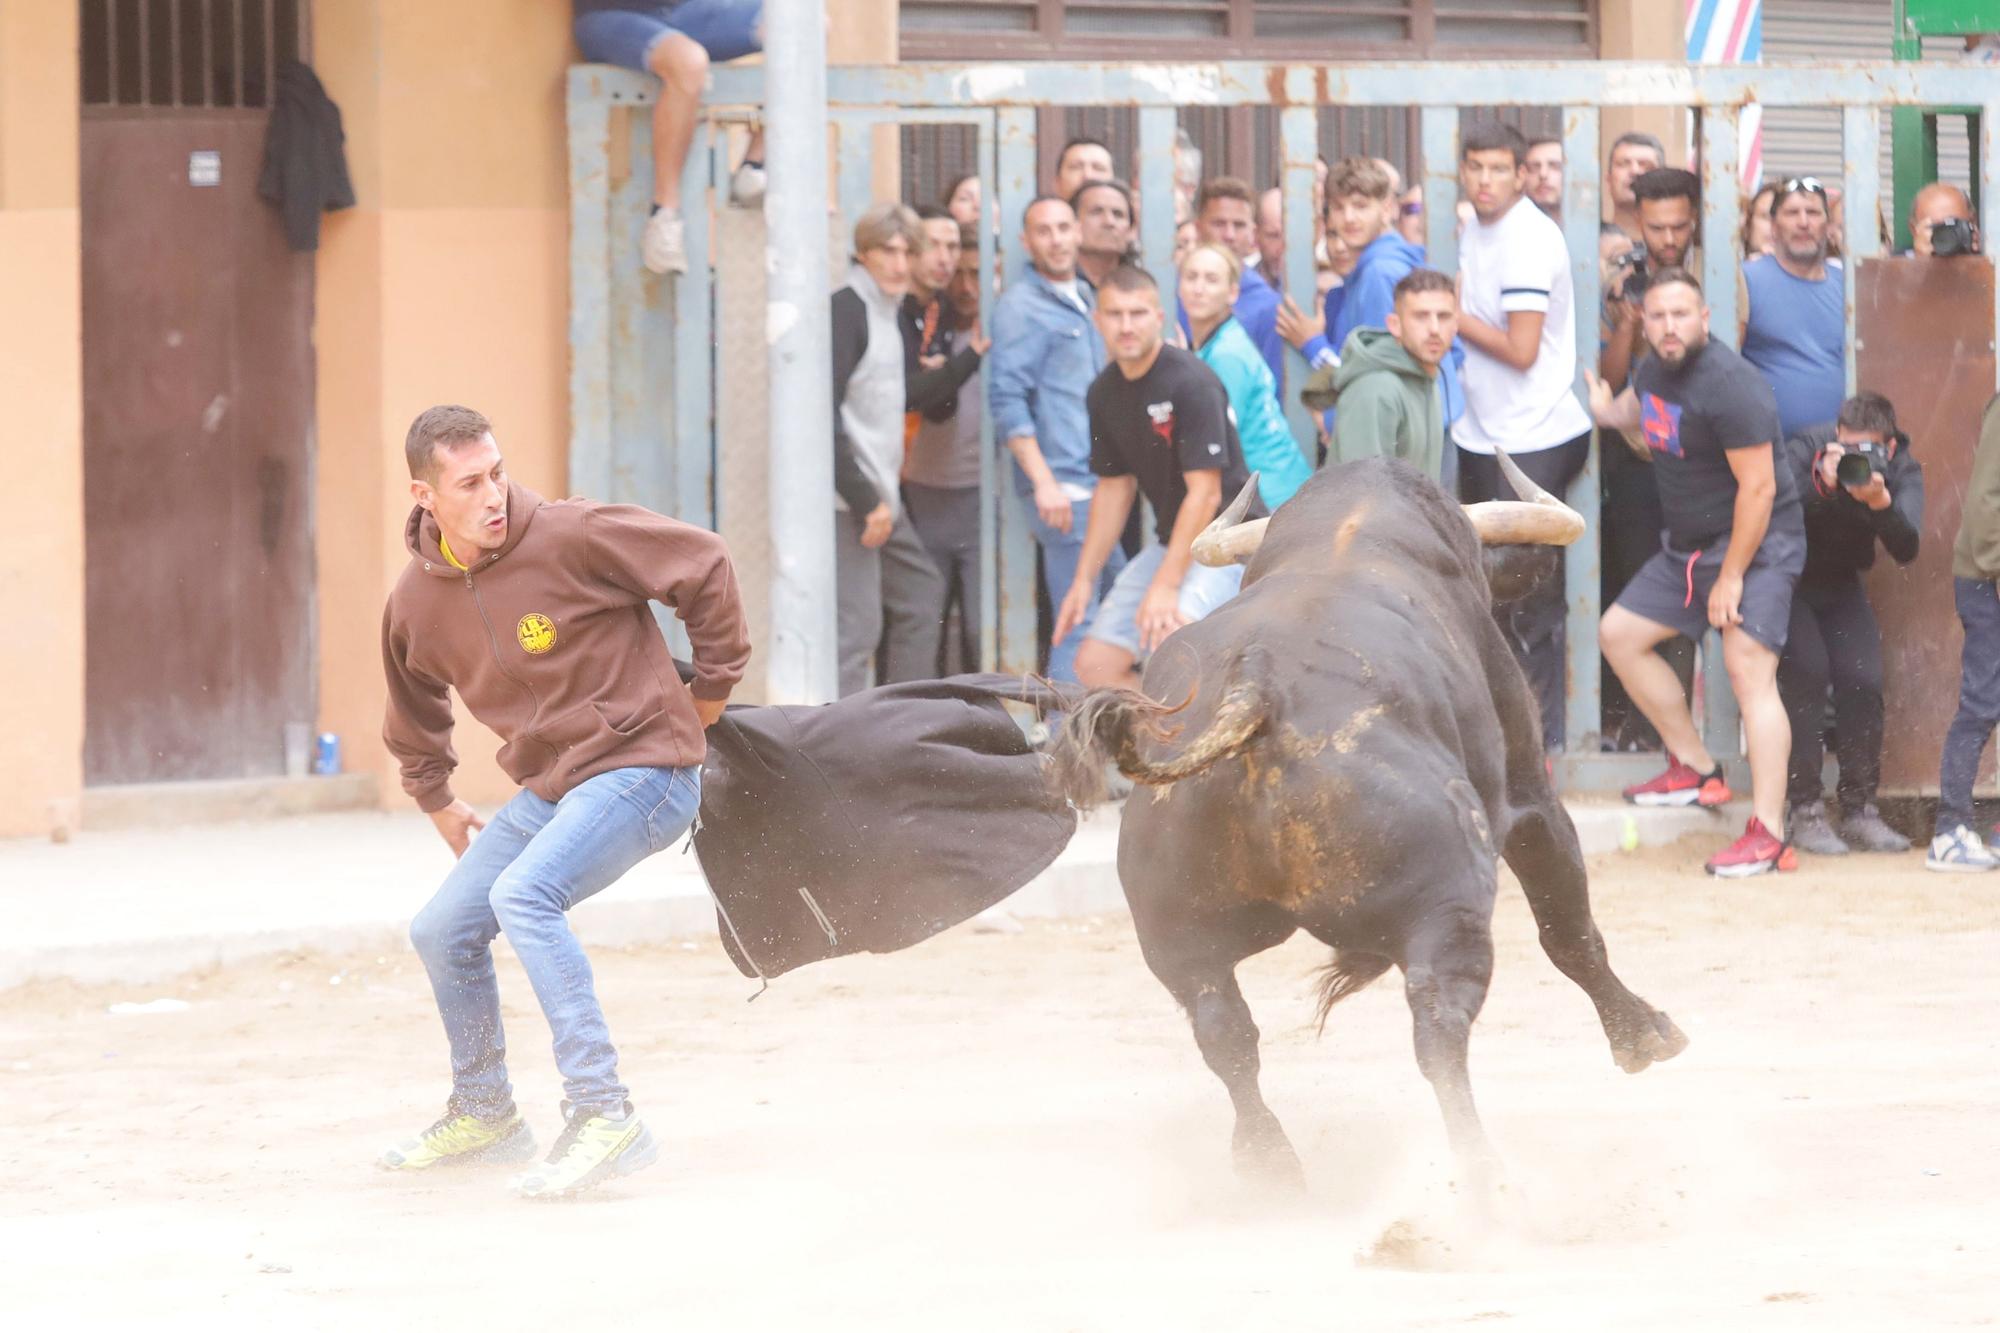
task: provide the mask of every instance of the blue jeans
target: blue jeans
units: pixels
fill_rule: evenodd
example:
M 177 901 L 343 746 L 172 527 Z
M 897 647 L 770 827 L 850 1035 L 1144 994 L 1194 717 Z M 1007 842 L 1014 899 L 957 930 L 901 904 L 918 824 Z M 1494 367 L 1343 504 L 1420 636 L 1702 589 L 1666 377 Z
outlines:
M 1973 789 L 1980 757 L 2000 718 L 2000 594 L 1994 581 L 1953 577 L 1955 605 L 1964 630 L 1959 706 L 1942 745 L 1937 832 L 1948 835 L 1959 824 L 1974 828 Z
M 1051 606 L 1059 608 L 1075 578 L 1087 529 L 1091 504 L 1089 500 L 1072 501 L 1072 524 L 1067 535 L 1044 523 L 1030 496 L 1023 501 L 1034 536 L 1042 552 L 1043 577 Z M 1060 642 L 1052 644 L 1046 675 L 1052 682 L 1076 685 L 1075 660 L 1086 631 L 1094 619 L 1102 594 L 1126 564 L 1123 549 L 1115 545 L 1081 624 Z
M 681 0 L 643 8 L 590 11 L 575 18 L 573 32 L 581 53 L 587 60 L 618 65 L 649 73 L 651 53 L 660 40 L 678 33 L 701 45 L 713 63 L 725 63 L 762 50 L 762 0 Z
M 638 862 L 672 844 L 692 822 L 700 801 L 700 769 L 688 768 L 621 768 L 590 778 L 553 803 L 523 789 L 481 831 L 411 926 L 411 939 L 428 972 L 448 1039 L 453 1081 L 449 1112 L 494 1119 L 513 1107 L 491 943 L 503 930 L 524 967 L 553 1035 L 554 1056 L 570 1103 L 583 1108 L 618 1107 L 627 1097 L 587 959 L 565 920 L 567 910 L 613 883 Z

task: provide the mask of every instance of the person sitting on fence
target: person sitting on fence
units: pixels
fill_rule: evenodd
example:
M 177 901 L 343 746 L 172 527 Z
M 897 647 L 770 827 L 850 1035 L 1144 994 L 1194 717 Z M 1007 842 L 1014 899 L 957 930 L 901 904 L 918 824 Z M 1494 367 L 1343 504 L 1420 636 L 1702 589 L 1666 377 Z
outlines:
M 1274 509 L 1292 496 L 1312 472 L 1292 435 L 1279 404 L 1276 386 L 1267 366 L 1232 312 L 1244 270 L 1239 257 L 1222 246 L 1205 243 L 1195 246 L 1180 265 L 1179 296 L 1189 321 L 1191 347 L 1224 384 L 1247 466 L 1259 475 L 1259 494 L 1267 508 Z
M 700 99 L 711 63 L 726 63 L 763 50 L 762 0 L 681 0 L 677 3 L 646 3 L 642 0 L 574 0 L 574 37 L 585 60 L 614 64 L 657 76 L 662 84 L 652 114 L 653 208 L 642 239 L 642 261 L 653 274 L 683 274 L 687 268 L 682 210 L 682 177 L 698 119 Z M 764 189 L 762 128 L 751 134 L 744 160 L 731 178 L 731 201 L 742 207 L 760 205 Z

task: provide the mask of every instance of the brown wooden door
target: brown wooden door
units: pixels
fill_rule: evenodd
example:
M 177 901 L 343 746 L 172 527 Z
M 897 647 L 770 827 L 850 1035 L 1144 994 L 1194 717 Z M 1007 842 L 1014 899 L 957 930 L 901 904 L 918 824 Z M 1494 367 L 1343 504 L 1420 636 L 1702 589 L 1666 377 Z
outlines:
M 312 256 L 289 251 L 277 215 L 254 191 L 267 115 L 261 111 L 195 110 L 162 114 L 84 113 L 81 130 L 82 291 L 87 619 L 85 777 L 91 784 L 269 775 L 281 772 L 283 725 L 315 720 L 314 579 L 310 502 L 313 415 Z M 220 166 L 215 184 L 191 183 L 210 161 Z

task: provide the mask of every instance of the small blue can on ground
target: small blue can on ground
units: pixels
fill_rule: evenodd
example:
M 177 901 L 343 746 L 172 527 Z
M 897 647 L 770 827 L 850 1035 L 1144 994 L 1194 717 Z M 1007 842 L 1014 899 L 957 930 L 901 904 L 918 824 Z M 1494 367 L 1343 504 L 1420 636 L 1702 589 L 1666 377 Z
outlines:
M 331 776 L 341 773 L 340 737 L 335 733 L 320 733 L 317 738 L 314 749 L 312 772 L 320 776 Z

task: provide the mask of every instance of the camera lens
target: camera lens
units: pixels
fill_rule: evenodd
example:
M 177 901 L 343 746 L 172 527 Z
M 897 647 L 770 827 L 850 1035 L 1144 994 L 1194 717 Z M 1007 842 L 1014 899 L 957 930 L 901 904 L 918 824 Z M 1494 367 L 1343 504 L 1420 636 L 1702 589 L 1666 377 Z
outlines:
M 1873 472 L 1873 461 L 1866 453 L 1851 452 L 1842 455 L 1836 461 L 1836 480 L 1843 485 L 1855 486 L 1866 485 Z

